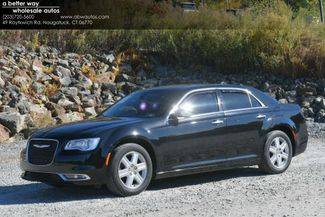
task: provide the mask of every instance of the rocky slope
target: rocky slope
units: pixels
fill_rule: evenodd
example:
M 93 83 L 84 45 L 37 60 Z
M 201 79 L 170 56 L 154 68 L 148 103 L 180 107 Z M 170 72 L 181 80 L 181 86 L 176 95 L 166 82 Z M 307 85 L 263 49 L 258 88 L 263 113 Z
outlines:
M 283 76 L 252 72 L 244 75 L 221 73 L 209 68 L 199 68 L 188 70 L 179 70 L 159 64 L 154 57 L 147 58 L 145 63 L 141 58 L 137 58 L 131 53 L 117 53 L 113 51 L 99 55 L 68 53 L 62 53 L 53 47 L 40 47 L 36 50 L 27 49 L 22 44 L 8 46 L 0 46 L 0 141 L 6 140 L 18 134 L 26 136 L 34 129 L 62 123 L 81 120 L 95 116 L 105 108 L 111 105 L 117 100 L 135 90 L 160 85 L 187 83 L 240 83 L 254 86 L 265 91 L 283 103 L 299 103 L 302 107 L 302 111 L 309 120 L 324 123 L 325 119 L 325 81 L 323 80 L 290 79 Z M 324 131 L 324 126 L 319 129 Z

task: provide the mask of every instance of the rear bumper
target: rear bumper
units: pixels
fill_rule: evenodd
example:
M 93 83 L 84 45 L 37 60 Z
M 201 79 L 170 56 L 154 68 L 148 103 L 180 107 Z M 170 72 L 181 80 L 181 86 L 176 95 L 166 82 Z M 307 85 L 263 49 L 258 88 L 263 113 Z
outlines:
M 298 130 L 296 134 L 294 152 L 294 156 L 296 156 L 302 153 L 306 150 L 308 141 L 308 134 L 306 122 L 305 123 L 304 119 L 300 125 L 298 125 Z
M 302 153 L 306 150 L 307 146 L 307 139 L 306 141 L 296 145 L 295 150 L 294 156 L 296 156 Z

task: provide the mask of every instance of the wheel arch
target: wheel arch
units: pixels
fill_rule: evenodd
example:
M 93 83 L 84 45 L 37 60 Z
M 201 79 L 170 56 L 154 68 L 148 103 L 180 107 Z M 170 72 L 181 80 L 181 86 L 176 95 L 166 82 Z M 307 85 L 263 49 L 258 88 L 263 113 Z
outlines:
M 143 147 L 149 154 L 152 162 L 153 168 L 153 178 L 155 177 L 157 169 L 157 160 L 155 151 L 151 142 L 144 138 L 140 137 L 125 137 L 121 139 L 113 145 L 113 150 L 118 147 L 124 144 L 129 143 L 135 143 Z
M 268 133 L 272 131 L 278 130 L 284 132 L 289 138 L 291 142 L 292 146 L 293 156 L 295 155 L 296 147 L 296 143 L 294 130 L 290 125 L 280 124 L 282 125 L 278 125 L 271 128 L 268 132 Z

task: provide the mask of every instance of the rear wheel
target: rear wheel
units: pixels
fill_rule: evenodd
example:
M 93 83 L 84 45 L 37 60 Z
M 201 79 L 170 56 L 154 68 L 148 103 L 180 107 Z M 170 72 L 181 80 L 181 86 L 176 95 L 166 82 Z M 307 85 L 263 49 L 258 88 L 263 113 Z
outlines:
M 133 143 L 128 143 L 118 147 L 115 149 L 109 164 L 109 180 L 107 186 L 110 191 L 114 194 L 121 196 L 128 196 L 138 194 L 145 190 L 149 184 L 151 180 L 153 170 L 152 163 L 150 156 L 146 150 L 141 146 L 137 144 Z
M 292 156 L 292 146 L 291 141 L 287 135 L 282 131 L 277 130 L 271 132 L 267 134 L 267 139 L 264 148 L 263 157 L 261 162 L 259 166 L 263 171 L 272 174 L 276 174 L 284 172 L 289 166 L 291 162 Z

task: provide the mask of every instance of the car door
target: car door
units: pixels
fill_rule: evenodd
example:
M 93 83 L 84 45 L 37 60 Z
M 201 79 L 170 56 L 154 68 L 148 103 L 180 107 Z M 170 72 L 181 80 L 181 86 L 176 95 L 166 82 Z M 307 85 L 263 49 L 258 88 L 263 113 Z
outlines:
M 265 108 L 260 101 L 248 92 L 244 90 L 232 89 L 225 89 L 220 91 L 221 106 L 225 114 L 227 125 L 225 144 L 227 144 L 228 148 L 229 159 L 240 160 L 251 158 L 256 158 L 260 151 L 261 145 L 261 132 L 264 120 L 267 116 L 267 112 Z
M 186 97 L 179 106 L 174 115 L 176 115 L 178 119 L 178 124 L 174 125 L 168 125 L 164 128 L 165 136 L 160 139 L 161 149 L 165 170 L 184 169 L 209 164 L 213 164 L 215 159 L 221 159 L 225 157 L 223 143 L 222 141 L 226 124 L 223 113 L 219 109 L 216 93 L 215 91 L 206 91 L 193 93 Z

